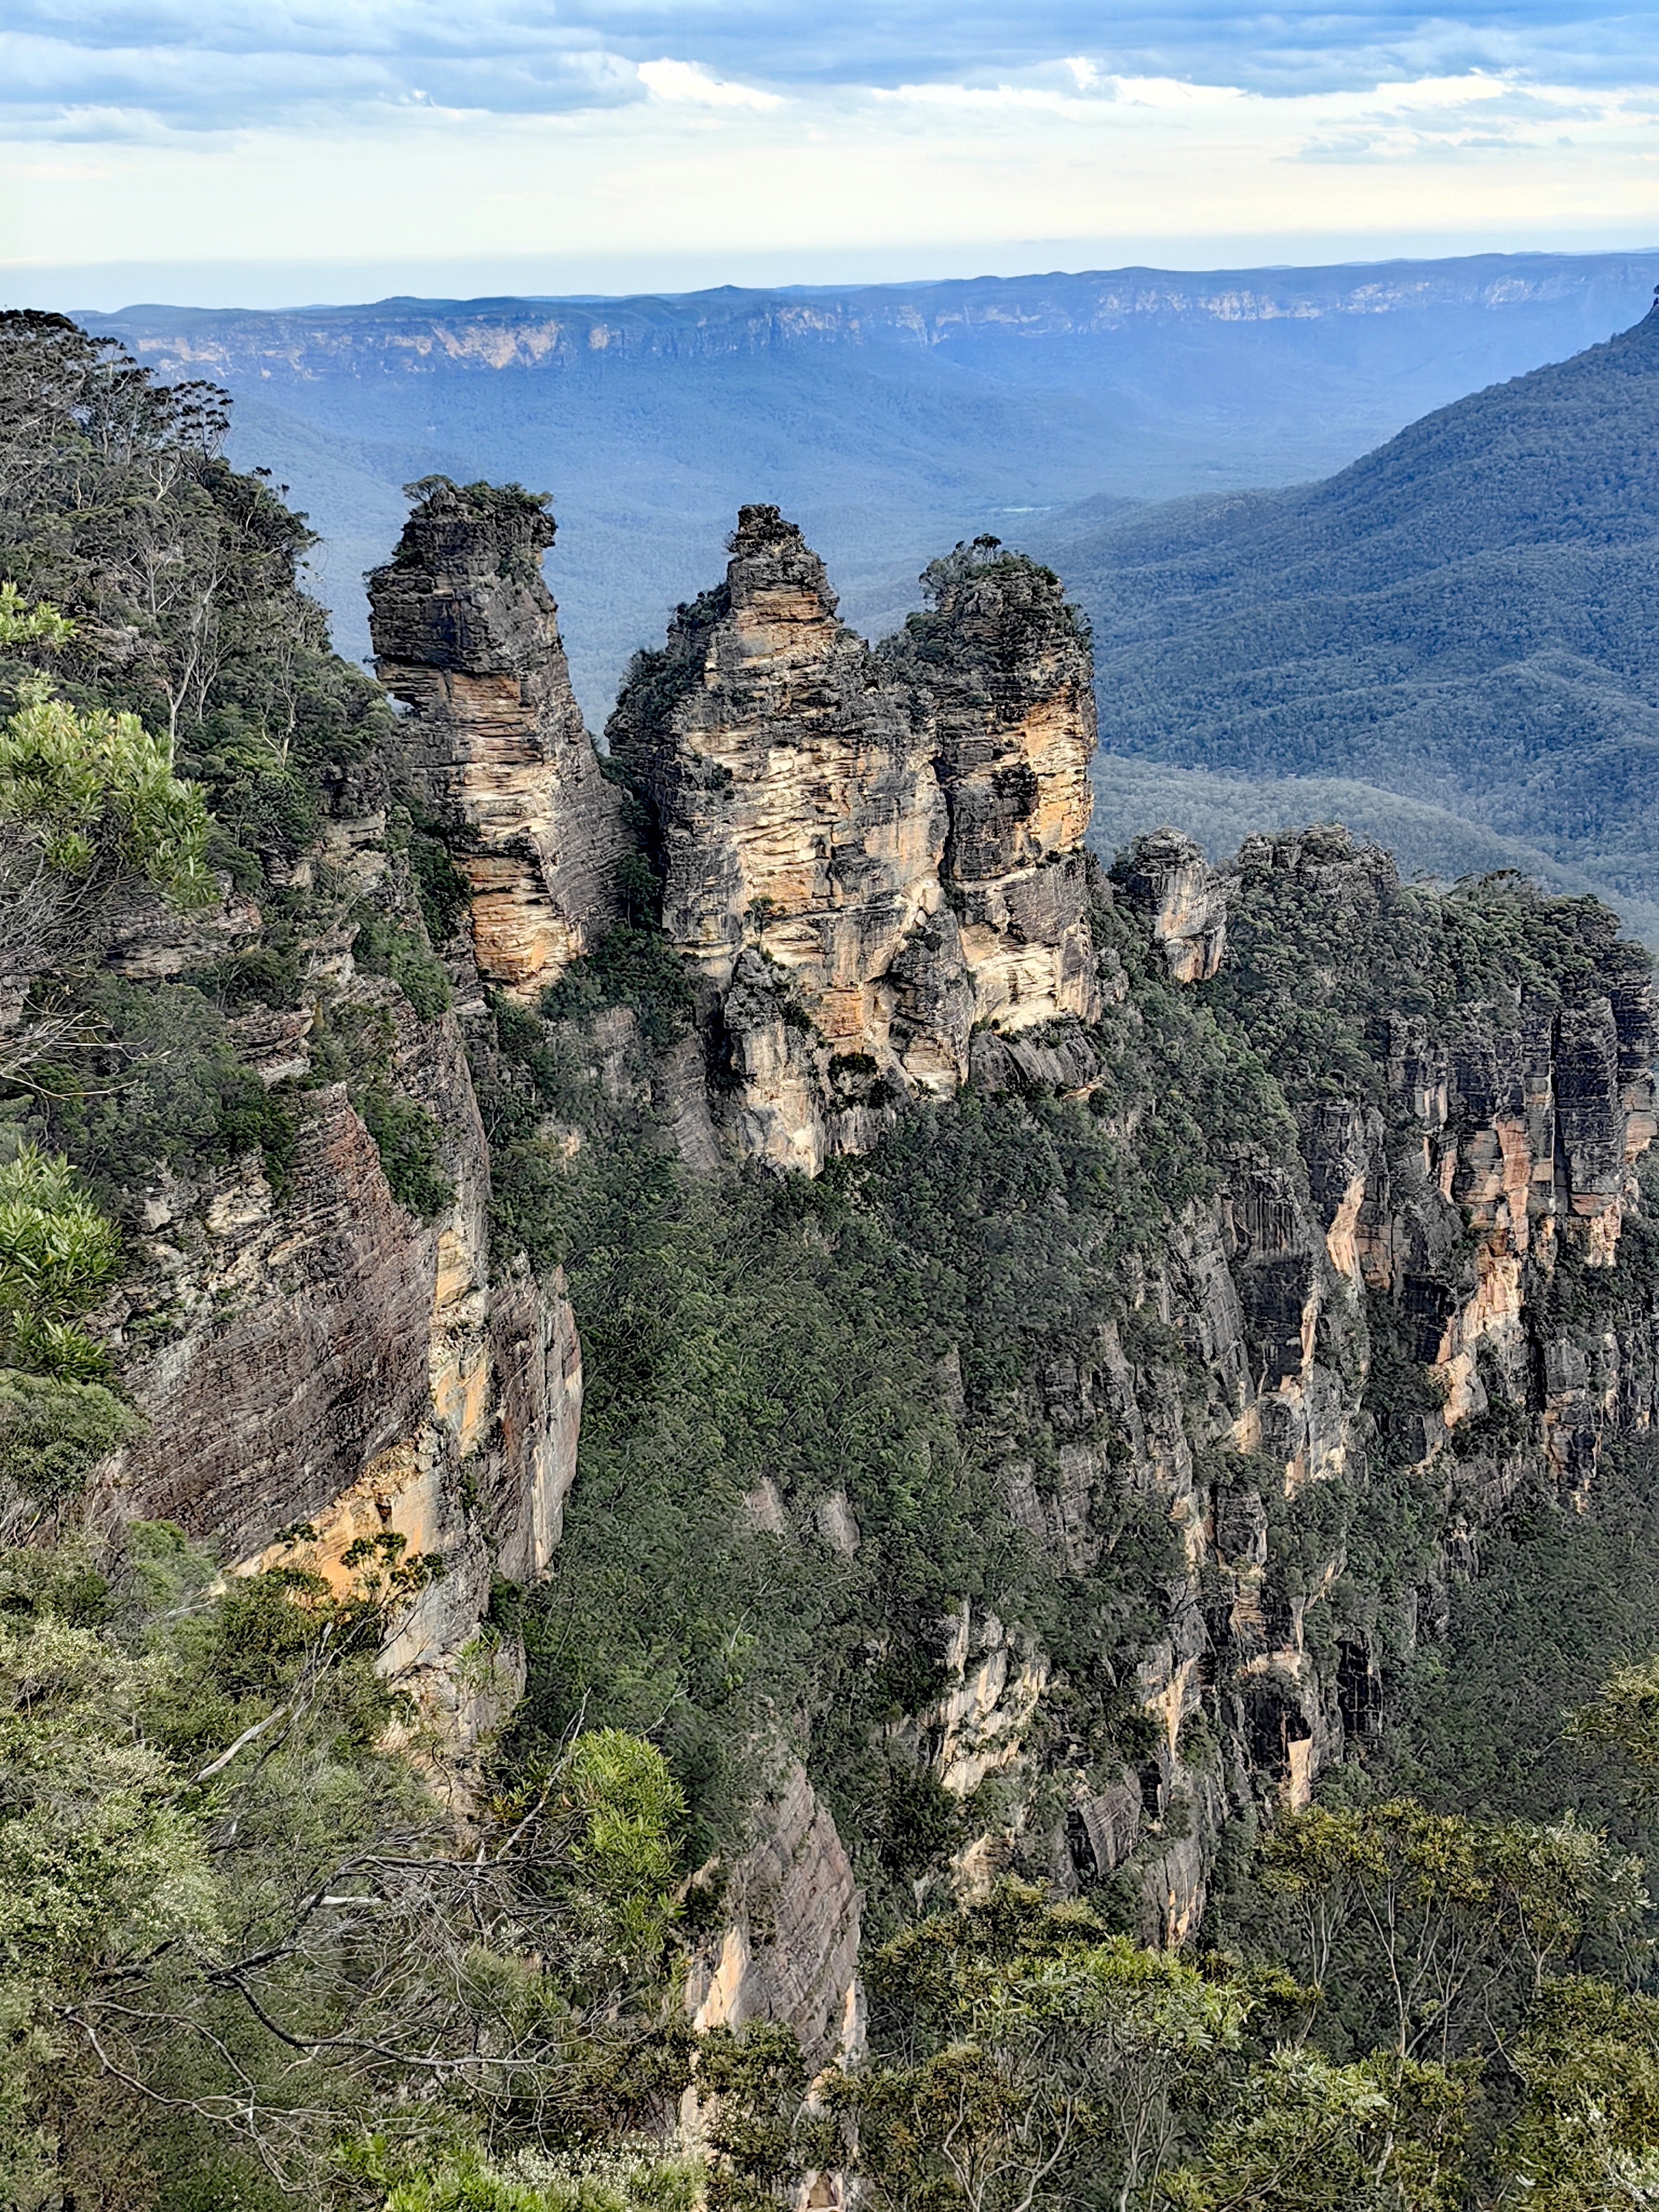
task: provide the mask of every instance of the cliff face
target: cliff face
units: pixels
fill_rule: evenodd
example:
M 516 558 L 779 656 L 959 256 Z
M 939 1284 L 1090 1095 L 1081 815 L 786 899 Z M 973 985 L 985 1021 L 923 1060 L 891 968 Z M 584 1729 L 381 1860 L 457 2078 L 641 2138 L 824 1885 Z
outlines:
M 1083 850 L 1094 726 L 1086 658 L 1054 578 L 1024 561 L 989 559 L 989 546 L 934 566 L 934 613 L 876 655 L 840 623 L 822 564 L 774 507 L 743 508 L 724 585 L 680 611 L 663 652 L 640 657 L 607 731 L 611 750 L 655 811 L 664 878 L 663 929 L 702 979 L 705 1019 L 730 1074 L 732 1121 L 743 1150 L 814 1173 L 830 1152 L 866 1148 L 908 1096 L 950 1096 L 965 1077 L 975 1023 L 1014 1030 L 1098 1009 L 1085 906 Z
M 686 1993 L 686 2004 L 696 2027 L 740 2027 L 750 2018 L 784 2021 L 795 2029 L 812 2070 L 859 2056 L 863 2040 L 862 1997 L 858 1974 L 861 1899 L 832 1816 L 818 1798 L 799 1761 L 790 1759 L 756 1811 L 756 1840 L 732 1871 L 726 1901 L 729 1918 L 695 1955 Z
M 1092 671 L 1086 644 L 1056 577 L 1030 562 L 1000 556 L 994 541 L 984 540 L 933 564 L 925 576 L 931 607 L 882 647 L 881 660 L 928 705 L 937 775 L 947 802 L 948 830 L 941 872 L 957 905 L 976 1019 L 1011 1032 L 1068 1014 L 1092 1022 L 1101 1004 L 1087 918 L 1083 845 L 1093 803 L 1088 769 L 1097 740 Z
M 1001 1868 L 1127 1889 L 1147 1938 L 1179 1943 L 1197 1929 L 1222 1828 L 1242 1813 L 1305 1804 L 1322 1768 L 1379 1734 L 1386 1669 L 1525 1479 L 1583 1501 L 1607 1443 L 1659 1421 L 1659 1312 L 1620 1276 L 1621 1234 L 1655 1127 L 1651 984 L 1604 915 L 1480 908 L 1402 890 L 1387 858 L 1329 831 L 1249 842 L 1224 872 L 1174 831 L 1145 840 L 1109 881 L 1082 858 L 1094 726 L 1087 647 L 1049 574 L 984 541 L 933 565 L 927 611 L 873 653 L 841 625 L 821 564 L 774 508 L 743 509 L 725 583 L 678 612 L 664 651 L 640 658 L 610 726 L 611 744 L 651 819 L 638 860 L 661 874 L 663 940 L 636 928 L 538 1011 L 541 988 L 616 922 L 623 816 L 571 703 L 553 609 L 534 568 L 550 526 L 536 502 L 439 487 L 374 584 L 383 672 L 410 708 L 380 757 L 331 774 L 312 842 L 188 929 L 147 907 L 117 930 L 107 967 L 133 987 L 220 991 L 223 1046 L 285 1113 L 291 1142 L 131 1175 L 123 1191 L 133 1266 L 95 1324 L 147 1425 L 98 1478 L 97 1510 L 176 1519 L 242 1569 L 297 1557 L 342 1584 L 364 1539 L 442 1564 L 404 1612 L 386 1661 L 442 1735 L 455 1788 L 522 1684 L 522 1652 L 481 1630 L 495 1575 L 532 1583 L 549 1569 L 576 1465 L 582 1360 L 562 1273 L 563 1193 L 604 1145 L 650 1156 L 641 1207 L 672 1182 L 670 1152 L 713 1178 L 728 1150 L 811 1173 L 911 1121 L 941 1138 L 1012 1097 L 1000 1145 L 972 1156 L 991 1230 L 927 1192 L 895 1244 L 927 1341 L 906 1394 L 938 1393 L 938 1425 L 886 1464 L 899 1408 L 822 1424 L 792 1471 L 779 1407 L 791 1386 L 744 1350 L 744 1410 L 720 1428 L 722 1477 L 753 1398 L 768 1404 L 764 1463 L 745 1474 L 733 1544 L 778 1540 L 870 1617 L 824 1616 L 824 1662 L 891 1679 L 858 1751 L 951 1802 L 951 1850 L 906 1882 L 981 1891 Z M 817 2062 L 857 2045 L 861 1897 L 814 1753 L 817 1682 L 786 1711 L 790 1750 L 727 1873 L 726 1920 L 696 1956 L 688 2000 L 700 2025 L 781 2017 Z M 1024 1619 L 989 1583 L 902 1567 L 926 1460 L 987 1491 L 1055 1602 Z M 1346 1591 L 1356 1529 L 1376 1498 L 1409 1500 L 1433 1568 Z M 419 872 L 441 848 L 461 862 L 471 898 L 435 954 Z M 584 1324 L 626 1285 L 626 1176 L 594 1210 L 608 1241 Z M 696 1344 L 719 1343 L 740 1300 L 712 1262 Z M 714 1574 L 699 1637 L 730 1658 L 757 1640 L 744 1611 L 723 1644 Z M 502 1232 L 551 1201 L 538 1273 Z M 798 1267 L 834 1273 L 832 1206 Z M 629 1346 L 610 1377 L 613 1431 L 637 1381 Z M 965 1386 L 960 1342 L 982 1325 L 978 1383 Z M 653 1314 L 669 1247 L 647 1241 Z M 285 988 L 236 995 L 260 959 Z M 640 1423 L 641 1465 L 676 1428 Z M 515 1217 L 497 1184 L 529 1159 Z M 635 1367 L 674 1365 L 672 1331 Z M 492 1018 L 486 982 L 522 1000 Z M 941 1220 L 962 1249 L 927 1249 Z
M 304 972 L 291 1010 L 258 1006 L 229 1025 L 240 1063 L 287 1106 L 294 1136 L 280 1172 L 255 1149 L 224 1163 L 132 1170 L 123 1198 L 131 1218 L 126 1279 L 96 1320 L 144 1427 L 99 1475 L 94 1511 L 175 1521 L 239 1571 L 299 1561 L 343 1589 L 352 1580 L 351 1546 L 389 1535 L 435 1570 L 404 1609 L 382 1663 L 415 1697 L 444 1753 L 443 1781 L 465 1794 L 479 1738 L 511 1708 L 522 1681 L 522 1653 L 479 1634 L 495 1575 L 531 1582 L 546 1569 L 575 1469 L 583 1370 L 574 1317 L 557 1272 L 538 1282 L 524 1262 L 491 1266 L 491 1162 L 455 1011 L 427 1003 L 424 1015 L 392 977 L 361 968 L 353 947 L 382 930 L 424 961 L 427 989 L 441 981 L 411 891 L 406 854 L 392 848 L 383 762 L 374 762 L 340 785 L 313 851 L 289 872 L 307 885 L 315 872 L 356 894 L 349 905 L 320 899 L 300 925 Z M 393 1193 L 382 1147 L 365 1120 L 391 1114 L 394 1127 L 429 1131 L 438 1180 L 419 1212 Z M 155 907 L 137 914 L 111 956 L 118 973 L 155 982 L 178 969 L 178 925 Z M 223 914 L 252 943 L 278 919 L 276 903 L 228 897 Z M 463 937 L 454 950 L 463 999 L 479 991 Z
M 996 1621 L 952 1634 L 950 1691 L 926 1721 L 944 1784 L 965 1801 L 980 1776 L 958 1750 L 963 1713 L 1019 1783 L 1012 1820 L 979 1834 L 962 1861 L 979 1878 L 1000 1863 L 1043 1864 L 1061 1885 L 1132 1867 L 1146 1939 L 1178 1942 L 1197 1925 L 1219 1829 L 1243 1806 L 1305 1805 L 1321 1769 L 1377 1735 L 1385 1667 L 1443 1601 L 1445 1578 L 1474 1567 L 1480 1531 L 1530 1474 L 1583 1503 L 1607 1445 L 1659 1424 L 1659 1317 L 1650 1287 L 1619 1292 L 1616 1261 L 1640 1158 L 1654 1139 L 1654 997 L 1643 957 L 1606 927 L 1565 984 L 1508 987 L 1440 1015 L 1377 1007 L 1371 1018 L 1375 1085 L 1346 1097 L 1292 1095 L 1297 1135 L 1278 1157 L 1239 1164 L 1135 1269 L 1130 1316 L 1028 1384 L 1005 1423 L 1005 1493 L 1012 1519 L 1081 1575 L 1103 1562 L 1114 1496 L 1143 1496 L 1179 1533 L 1187 1567 L 1136 1668 L 1133 1697 L 1153 1729 L 1150 1755 L 1117 1777 L 1077 1756 L 1065 1825 L 1042 1826 L 1054 1754 L 1036 1750 L 1075 1700 L 1075 1689 L 1048 1690 L 1041 1651 L 1015 1655 Z M 1220 937 L 1230 903 L 1246 933 L 1239 957 L 1264 976 L 1291 954 L 1297 916 L 1334 949 L 1377 943 L 1405 901 L 1388 856 L 1326 832 L 1249 842 L 1224 874 L 1168 835 L 1145 841 L 1123 872 L 1121 896 L 1176 979 L 1215 972 L 1184 948 Z M 1334 1601 L 1364 1497 L 1395 1487 L 1430 1497 L 1440 1563 L 1424 1588 L 1370 1592 L 1366 1620 L 1344 1616 Z M 1299 949 L 1294 967 L 1312 1017 L 1341 1002 L 1338 949 L 1323 971 Z M 1402 971 L 1394 987 L 1421 1004 L 1419 979 Z
M 371 629 L 381 681 L 407 707 L 392 763 L 399 787 L 417 796 L 444 835 L 471 887 L 474 947 L 484 979 L 514 992 L 533 993 L 592 945 L 619 912 L 615 870 L 627 847 L 617 791 L 605 781 L 571 688 L 554 604 L 540 576 L 540 554 L 553 542 L 554 525 L 542 503 L 528 495 L 476 486 L 464 492 L 441 481 L 411 513 L 393 560 L 370 577 Z

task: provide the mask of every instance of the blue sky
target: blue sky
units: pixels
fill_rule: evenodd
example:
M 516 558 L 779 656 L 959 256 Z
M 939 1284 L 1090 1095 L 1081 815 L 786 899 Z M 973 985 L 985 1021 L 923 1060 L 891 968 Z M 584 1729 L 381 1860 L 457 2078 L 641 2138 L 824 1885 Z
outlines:
M 94 291 L 163 270 L 196 273 L 196 292 L 349 297 L 378 271 L 404 289 L 475 271 L 544 289 L 586 273 L 594 289 L 628 283 L 948 273 L 978 266 L 1164 259 L 1173 265 L 1501 246 L 1638 245 L 1659 240 L 1659 78 L 1651 15 L 1529 3 L 1455 15 L 1375 7 L 1254 12 L 1189 0 L 1157 9 L 1040 0 L 9 0 L 0 36 L 0 284 L 12 298 L 49 292 L 73 271 Z

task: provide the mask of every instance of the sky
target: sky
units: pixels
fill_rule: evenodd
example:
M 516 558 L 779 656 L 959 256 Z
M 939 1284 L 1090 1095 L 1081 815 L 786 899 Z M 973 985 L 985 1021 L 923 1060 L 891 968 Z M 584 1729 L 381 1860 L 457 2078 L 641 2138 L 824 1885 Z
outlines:
M 1040 0 L 7 0 L 0 36 L 0 298 L 11 303 L 111 308 L 139 299 L 262 306 L 386 295 L 688 289 L 711 283 L 845 282 L 1146 263 L 1183 269 L 1474 251 L 1648 246 L 1659 242 L 1659 46 L 1651 14 L 1527 0 L 1477 12 L 1439 15 L 1380 4 L 1255 12 L 1217 0 L 1172 0 L 1161 9 Z

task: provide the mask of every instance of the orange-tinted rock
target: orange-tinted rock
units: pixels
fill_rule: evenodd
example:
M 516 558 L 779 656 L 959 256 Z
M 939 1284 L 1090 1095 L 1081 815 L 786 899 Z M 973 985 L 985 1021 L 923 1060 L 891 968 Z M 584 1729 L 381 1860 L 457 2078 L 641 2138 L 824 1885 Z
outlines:
M 616 869 L 627 848 L 617 791 L 605 781 L 571 688 L 554 604 L 541 577 L 539 560 L 555 528 L 541 501 L 513 489 L 456 488 L 442 481 L 413 509 L 394 559 L 370 577 L 371 632 L 381 680 L 410 710 L 399 725 L 392 772 L 438 825 L 471 888 L 474 949 L 485 980 L 526 994 L 552 980 L 618 916 Z
M 1094 728 L 1087 648 L 1049 573 L 975 548 L 928 571 L 933 611 L 874 654 L 841 623 L 821 562 L 775 507 L 743 508 L 725 583 L 678 611 L 664 649 L 637 661 L 608 729 L 609 743 L 658 817 L 666 935 L 702 971 L 736 1085 L 732 1121 L 742 1149 L 813 1173 L 830 1152 L 864 1149 L 908 1095 L 950 1095 L 968 1073 L 969 1036 L 976 1020 L 1013 1030 L 1069 1014 L 1092 1020 L 1100 1006 L 1082 849 Z

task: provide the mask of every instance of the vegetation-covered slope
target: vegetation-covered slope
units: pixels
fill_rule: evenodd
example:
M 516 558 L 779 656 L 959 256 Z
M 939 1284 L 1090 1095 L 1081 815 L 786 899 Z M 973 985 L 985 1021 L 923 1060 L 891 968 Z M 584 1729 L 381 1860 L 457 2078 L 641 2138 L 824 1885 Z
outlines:
M 1440 410 L 1335 477 L 1307 487 L 1186 503 L 1087 531 L 1083 515 L 1051 545 L 1095 622 L 1105 775 L 1113 755 L 1244 781 L 1340 778 L 1476 824 L 1465 866 L 1491 865 L 1477 833 L 1508 841 L 1517 860 L 1534 852 L 1605 894 L 1639 932 L 1652 927 L 1656 896 L 1650 836 L 1659 732 L 1652 684 L 1659 328 L 1652 314 L 1614 340 Z
M 0 326 L 0 422 L 9 426 L 0 856 L 79 921 L 9 945 L 0 1151 L 0 2172 L 12 2201 L 40 2210 L 618 2212 L 844 2201 L 848 2177 L 893 2208 L 1594 2206 L 1651 2186 L 1659 2040 L 1637 1853 L 1650 1847 L 1653 1683 L 1659 1592 L 1643 1567 L 1654 1476 L 1656 1249 L 1629 1170 L 1648 1139 L 1648 967 L 1601 908 L 1498 881 L 1436 895 L 1333 832 L 1254 842 L 1221 880 L 1169 839 L 1085 880 L 1097 1016 L 978 1033 L 972 1083 L 881 1121 L 810 1181 L 709 1146 L 723 1079 L 708 996 L 658 926 L 648 812 L 631 793 L 619 922 L 544 991 L 485 990 L 455 848 L 389 781 L 401 753 L 377 691 L 325 654 L 292 580 L 298 529 L 274 504 L 250 564 L 242 520 L 267 495 L 224 467 L 191 415 L 62 324 Z M 1005 557 L 984 567 L 1015 606 L 1051 579 Z M 181 866 L 133 829 L 149 805 L 174 827 Z

